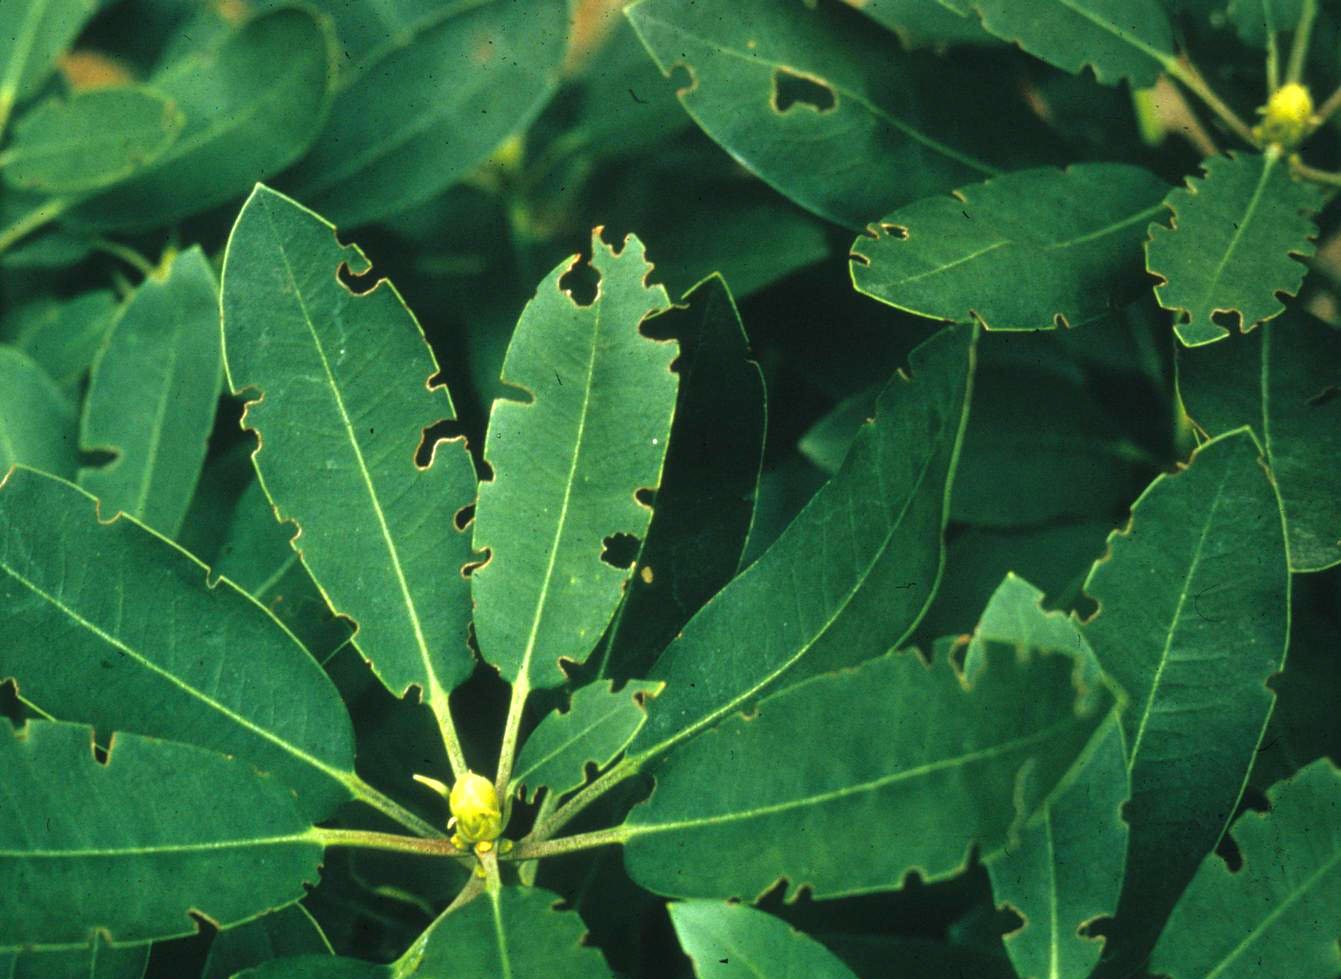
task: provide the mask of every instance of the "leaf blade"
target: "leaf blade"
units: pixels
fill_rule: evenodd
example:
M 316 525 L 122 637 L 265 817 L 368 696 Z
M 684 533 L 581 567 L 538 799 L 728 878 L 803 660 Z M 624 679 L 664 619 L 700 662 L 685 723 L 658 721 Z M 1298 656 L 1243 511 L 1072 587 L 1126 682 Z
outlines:
M 19 349 L 4 344 L 0 349 L 0 473 L 7 472 L 14 464 L 23 464 L 61 476 L 72 476 L 78 461 L 74 438 L 75 419 L 73 406 L 44 371 Z
M 702 979 L 747 979 L 764 975 L 778 979 L 856 979 L 855 974 L 824 946 L 807 935 L 792 928 L 778 918 L 747 906 L 705 901 L 683 901 L 670 904 L 667 909 L 681 946 L 694 963 L 695 975 Z

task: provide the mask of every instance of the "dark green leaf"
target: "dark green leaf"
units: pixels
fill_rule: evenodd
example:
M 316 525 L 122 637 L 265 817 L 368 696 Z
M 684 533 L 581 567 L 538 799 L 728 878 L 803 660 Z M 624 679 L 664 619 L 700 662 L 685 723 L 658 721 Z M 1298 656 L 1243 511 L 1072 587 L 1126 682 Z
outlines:
M 652 675 L 668 683 L 633 748 L 655 753 L 734 712 L 777 683 L 869 659 L 898 644 L 913 630 L 934 594 L 943 564 L 943 535 L 955 463 L 967 416 L 976 334 L 972 328 L 950 328 L 925 341 L 910 357 L 912 381 L 897 375 L 880 395 L 873 421 L 858 434 L 844 464 L 765 553 L 699 611 L 661 657 Z
M 635 29 L 667 77 L 679 66 L 687 66 L 692 84 L 679 93 L 686 110 L 715 141 L 776 189 L 819 216 L 858 229 L 896 204 L 995 173 L 994 167 L 945 139 L 936 122 L 937 112 L 924 106 L 891 38 L 872 31 L 854 16 L 841 17 L 831 9 L 807 10 L 802 4 L 760 0 L 640 0 L 626 9 Z
M 1244 424 L 1253 426 L 1264 448 L 1282 500 L 1288 532 L 1291 569 L 1295 571 L 1319 571 L 1341 562 L 1341 466 L 1341 399 L 1335 396 L 1341 385 L 1341 332 L 1302 310 L 1291 310 L 1265 327 L 1246 336 L 1236 334 L 1215 346 L 1178 351 L 1178 385 L 1186 410 L 1200 429 L 1212 437 Z
M 949 195 L 920 200 L 892 212 L 879 222 L 876 237 L 860 236 L 852 247 L 852 276 L 858 291 L 910 313 L 957 322 L 979 321 L 990 330 L 1031 330 L 1083 325 L 1109 314 L 1112 307 L 1134 296 L 1141 284 L 1139 247 L 1150 219 L 1160 213 L 1168 185 L 1142 168 L 1102 163 L 1021 171 L 962 188 Z
M 0 629 L 0 677 L 15 677 L 23 699 L 48 715 L 95 723 L 101 732 L 127 730 L 192 742 L 247 759 L 297 790 L 304 812 L 321 819 L 349 797 L 354 775 L 351 724 L 334 686 L 287 631 L 251 599 L 226 580 L 208 584 L 208 569 L 165 539 L 122 515 L 105 523 L 97 517 L 96 501 L 68 483 L 19 467 L 0 486 Z
M 542 787 L 548 787 L 552 796 L 556 797 L 581 786 L 585 780 L 587 764 L 604 767 L 624 749 L 646 721 L 645 701 L 655 697 L 662 685 L 656 682 L 631 681 L 616 693 L 610 683 L 598 682 L 582 688 L 575 693 L 567 711 L 550 713 L 527 738 L 512 774 L 509 795 L 523 785 L 532 797 Z
M 1049 799 L 1113 705 L 1110 693 L 1100 688 L 1083 689 L 1077 664 L 1068 656 L 1028 656 L 1014 649 L 994 646 L 965 678 L 945 655 L 928 668 L 916 652 L 891 653 L 851 670 L 815 677 L 763 700 L 752 716 L 737 715 L 675 750 L 657 776 L 657 786 L 648 802 L 634 809 L 624 827 L 625 864 L 635 881 L 660 894 L 701 897 L 756 897 L 781 878 L 822 898 L 899 888 L 912 869 L 929 882 L 961 873 L 974 846 L 988 857 L 1014 841 L 1029 819 Z
M 1267 975 L 1312 979 L 1333 979 L 1341 970 L 1341 957 L 1337 937 L 1341 930 L 1341 770 L 1322 758 L 1267 792 L 1271 807 L 1267 813 L 1247 812 L 1233 826 L 1232 834 L 1242 857 L 1242 867 L 1232 873 L 1218 854 L 1207 856 L 1172 914 L 1152 957 L 1152 969 L 1173 979 L 1252 979 Z
M 134 944 L 195 933 L 197 923 L 186 913 L 192 909 L 225 927 L 300 899 L 316 877 L 323 848 L 284 784 L 257 773 L 249 764 L 194 746 L 118 732 L 102 765 L 94 758 L 92 730 L 80 725 L 32 720 L 22 731 L 0 723 L 0 766 L 10 800 L 0 813 L 0 949 L 15 950 L 31 944 L 54 948 L 84 946 L 99 931 L 115 943 Z
M 31 951 L 15 953 L 0 953 L 0 974 L 8 979 L 142 979 L 151 950 L 149 945 L 115 948 L 110 947 L 102 937 L 96 937 L 88 947 L 63 951 Z
M 1293 179 L 1279 152 L 1206 158 L 1202 178 L 1188 178 L 1186 186 L 1173 190 L 1164 202 L 1173 214 L 1172 227 L 1154 224 L 1146 247 L 1148 271 L 1165 281 L 1154 289 L 1161 306 L 1178 314 L 1174 330 L 1186 347 L 1209 344 L 1230 335 L 1226 324 L 1236 320 L 1244 333 L 1285 311 L 1279 295 L 1295 296 L 1308 269 L 1301 261 L 1316 251 L 1311 239 L 1318 233 L 1311 216 L 1322 206 L 1322 195 L 1315 185 Z
M 1304 0 L 1229 0 L 1227 14 L 1241 38 L 1247 43 L 1258 46 L 1265 46 L 1269 37 L 1288 31 L 1293 31 L 1299 22 Z
M 654 318 L 647 327 L 655 336 L 675 339 L 681 352 L 674 366 L 681 379 L 661 484 L 656 493 L 654 512 L 624 602 L 606 639 L 604 673 L 618 677 L 642 676 L 685 623 L 738 572 L 752 520 L 766 425 L 765 390 L 759 368 L 750 358 L 749 344 L 725 280 L 713 275 L 683 297 L 682 304 Z
M 99 229 L 156 227 L 201 212 L 246 192 L 255 183 L 285 168 L 303 153 L 325 123 L 329 103 L 335 40 L 328 21 L 305 8 L 289 7 L 253 18 L 216 48 L 199 51 L 170 65 L 152 77 L 149 84 L 181 106 L 187 125 L 170 148 L 139 175 L 85 201 L 68 216 L 73 224 Z
M 550 272 L 523 312 L 509 345 L 501 376 L 504 383 L 525 392 L 531 400 L 497 399 L 491 411 L 485 455 L 495 477 L 480 484 L 473 547 L 488 558 L 471 576 L 475 629 L 481 653 L 507 680 L 528 689 L 555 687 L 566 680 L 558 659 L 583 662 L 612 618 L 632 570 L 631 555 L 621 560 L 614 548 L 630 536 L 634 547 L 647 532 L 652 510 L 637 494 L 659 487 L 679 381 L 670 368 L 678 349 L 673 341 L 654 341 L 639 330 L 648 316 L 669 306 L 664 288 L 646 284 L 650 270 L 641 242 L 631 235 L 618 253 L 596 234 L 590 264 L 600 279 L 595 300 L 580 306 L 560 282 L 577 263 L 576 255 Z
M 15 104 L 35 94 L 48 77 L 58 56 L 68 47 L 97 8 L 97 0 L 10 0 L 5 9 L 6 27 L 0 31 L 0 132 Z
M 1157 477 L 1133 506 L 1130 528 L 1111 535 L 1109 555 L 1095 564 L 1084 588 L 1100 605 L 1084 631 L 1104 669 L 1131 697 L 1123 719 L 1133 791 L 1127 814 L 1131 830 L 1127 876 L 1118 912 L 1119 931 L 1131 956 L 1144 951 L 1203 856 L 1211 851 L 1236 807 L 1275 697 L 1265 681 L 1283 665 L 1290 615 L 1290 584 L 1279 500 L 1250 431 L 1241 428 L 1204 444 L 1181 474 Z
M 30 356 L 69 394 L 74 395 L 111 327 L 118 308 L 116 297 L 109 291 L 98 290 L 83 293 L 70 299 L 43 299 L 19 308 L 0 324 L 0 334 Z
M 193 247 L 147 278 L 123 306 L 94 364 L 80 422 L 80 449 L 112 453 L 113 460 L 100 467 L 80 469 L 79 485 L 101 499 L 107 516 L 119 509 L 170 537 L 177 537 L 199 478 L 215 416 L 222 377 L 217 284 L 212 270 L 200 247 Z
M 445 710 L 447 693 L 466 678 L 474 667 L 466 636 L 470 611 L 468 583 L 459 572 L 470 556 L 468 540 L 453 521 L 474 499 L 475 474 L 463 440 L 435 443 L 428 466 L 415 463 L 425 428 L 456 415 L 446 388 L 428 386 L 439 369 L 416 321 L 387 282 L 357 296 L 336 277 L 342 266 L 357 274 L 367 273 L 368 263 L 355 246 L 342 246 L 325 220 L 270 189 L 258 186 L 242 210 L 229 241 L 222 286 L 226 368 L 234 393 L 253 393 L 244 421 L 264 442 L 254 458 L 264 488 L 281 519 L 297 523 L 296 549 L 337 613 L 349 615 L 357 625 L 354 642 L 388 688 L 398 695 L 417 684 L 436 711 Z
M 77 462 L 75 418 L 73 406 L 42 369 L 21 350 L 0 344 L 0 474 L 19 463 L 65 477 L 73 476 Z
M 1116 710 L 1106 719 L 1060 792 L 1045 805 L 1039 819 L 1022 830 L 1019 839 L 988 863 L 995 901 L 1018 912 L 1024 925 L 1006 936 L 1005 946 L 1019 976 L 1053 977 L 1089 975 L 1101 956 L 1102 942 L 1083 933 L 1085 924 L 1115 911 L 1123 878 L 1128 832 L 1120 811 L 1131 793 L 1122 733 Z M 972 674 L 974 661 L 993 642 L 1036 652 L 1061 651 L 1077 657 L 1090 682 L 1098 683 L 1099 667 L 1076 622 L 1060 613 L 1042 611 L 1043 593 L 1012 574 L 1003 581 L 989 603 L 970 643 L 965 669 Z
M 949 5 L 927 0 L 843 0 L 877 22 L 895 32 L 906 47 L 937 47 L 961 44 L 995 44 L 995 39 L 984 31 L 976 18 L 967 12 L 961 12 Z
M 99 190 L 123 180 L 154 161 L 176 140 L 185 119 L 169 98 L 143 86 L 127 86 L 76 93 L 67 100 L 48 100 L 24 115 L 17 123 L 13 142 L 0 158 L 4 179 L 10 185 L 21 190 L 51 194 L 76 194 Z
M 386 27 L 379 28 L 392 42 L 378 48 L 357 70 L 345 73 L 333 105 L 330 124 L 289 178 L 296 196 L 342 225 L 360 225 L 421 203 L 456 182 L 512 133 L 524 128 L 540 111 L 557 86 L 566 40 L 566 4 L 560 0 L 530 0 L 526 3 L 486 0 L 482 2 L 438 5 L 437 15 L 395 32 Z
M 319 925 L 300 903 L 292 905 L 219 933 L 211 944 L 201 979 L 228 979 L 244 969 L 281 957 L 305 955 L 331 955 L 331 948 Z
M 681 945 L 694 963 L 695 975 L 700 979 L 856 979 L 855 975 L 835 955 L 814 939 L 792 928 L 780 919 L 747 906 L 706 901 L 688 901 L 669 904 L 668 910 Z
M 1058 67 L 1074 74 L 1089 66 L 1100 83 L 1114 85 L 1125 79 L 1137 87 L 1149 86 L 1174 63 L 1172 29 L 1167 13 L 1158 0 L 945 0 L 954 9 L 973 9 L 989 32 Z

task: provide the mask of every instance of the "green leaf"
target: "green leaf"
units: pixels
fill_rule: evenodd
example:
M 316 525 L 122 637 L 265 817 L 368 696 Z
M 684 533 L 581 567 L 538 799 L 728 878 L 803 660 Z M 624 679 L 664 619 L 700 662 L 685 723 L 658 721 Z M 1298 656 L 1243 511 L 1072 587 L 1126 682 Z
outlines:
M 320 927 L 301 904 L 294 904 L 219 933 L 212 942 L 203 969 L 201 979 L 228 979 L 244 969 L 281 957 L 305 955 L 332 955 L 331 947 Z
M 80 421 L 80 449 L 110 452 L 114 458 L 104 466 L 79 470 L 79 485 L 102 500 L 106 514 L 120 510 L 172 538 L 178 535 L 198 481 L 216 412 L 222 377 L 217 284 L 211 267 L 197 245 L 172 259 L 166 268 L 149 276 L 123 305 L 94 365 Z
M 560 0 L 532 0 L 526 3 L 487 0 L 473 3 L 438 4 L 438 15 L 394 35 L 394 41 L 378 49 L 359 70 L 345 74 L 333 105 L 330 123 L 288 179 L 295 195 L 344 226 L 364 224 L 421 203 L 458 181 L 513 133 L 525 128 L 554 93 L 566 47 L 566 4 Z
M 663 653 L 652 675 L 668 683 L 632 749 L 652 755 L 733 713 L 776 684 L 869 659 L 897 645 L 913 630 L 934 594 L 943 564 L 943 534 L 957 455 L 967 415 L 976 335 L 972 328 L 950 328 L 925 341 L 910 357 L 912 381 L 897 375 L 880 395 L 873 421 L 860 431 L 842 468 L 816 495 L 765 553 L 704 606 Z
M 1118 911 L 1119 933 L 1132 956 L 1144 952 L 1202 857 L 1213 849 L 1238 802 L 1275 697 L 1265 681 L 1283 665 L 1290 615 L 1290 584 L 1279 500 L 1250 431 L 1239 429 L 1204 444 L 1181 473 L 1157 477 L 1132 507 L 1130 528 L 1110 535 L 1109 554 L 1094 565 L 1084 589 L 1100 606 L 1083 630 L 1104 669 L 1131 697 L 1123 718 L 1133 795 L 1127 811 L 1131 834 L 1126 881 Z
M 755 979 L 766 976 L 770 979 L 856 979 L 855 975 L 835 955 L 814 939 L 792 928 L 779 918 L 747 906 L 706 901 L 686 901 L 669 904 L 668 911 L 681 945 L 694 963 L 695 975 L 700 979 Z
M 607 636 L 603 672 L 618 677 L 642 676 L 658 655 L 702 605 L 730 581 L 739 568 L 752 520 L 766 427 L 765 388 L 759 368 L 750 358 L 750 349 L 730 289 L 721 277 L 713 275 L 688 292 L 677 306 L 646 324 L 654 336 L 676 340 L 680 353 L 674 366 L 681 380 L 661 483 L 657 491 L 653 515 L 625 599 Z
M 150 78 L 150 85 L 174 101 L 184 113 L 187 123 L 175 143 L 139 175 L 87 200 L 66 216 L 72 224 L 97 229 L 158 227 L 201 212 L 247 192 L 255 182 L 279 172 L 303 154 L 327 120 L 336 45 L 329 21 L 302 7 L 288 7 L 255 17 L 218 46 L 176 61 Z
M 598 951 L 580 944 L 584 931 L 581 920 L 575 913 L 554 910 L 560 896 L 538 888 L 505 887 L 440 916 L 393 964 L 381 965 L 347 958 L 311 957 L 280 959 L 241 974 L 240 979 L 435 979 L 446 976 L 477 977 L 506 977 L 510 979 L 609 979 L 612 975 Z
M 1141 286 L 1139 247 L 1150 219 L 1160 213 L 1168 185 L 1142 168 L 1118 164 L 1099 163 L 1020 171 L 962 188 L 952 194 L 919 200 L 887 215 L 870 235 L 859 237 L 853 245 L 851 271 L 857 291 L 909 313 L 956 322 L 978 321 L 991 330 L 1032 330 L 1084 325 L 1109 314 L 1112 308 L 1133 297 Z
M 1149 87 L 1174 64 L 1173 32 L 1167 12 L 1159 0 L 1029 0 L 945 0 L 954 9 L 973 9 L 988 32 L 1063 70 L 1077 75 L 1088 66 L 1099 82 L 1112 86 L 1126 79 L 1134 87 Z
M 15 104 L 35 94 L 47 79 L 58 56 L 69 46 L 98 7 L 97 0 L 9 0 L 5 9 L 6 28 L 0 32 L 0 132 Z
M 113 948 L 99 935 L 85 948 L 57 951 L 29 951 L 14 953 L 0 953 L 0 974 L 9 979 L 143 979 L 151 948 L 147 945 Z
M 1227 15 L 1240 37 L 1248 44 L 1262 47 L 1266 45 L 1269 37 L 1288 31 L 1293 31 L 1299 22 L 1304 0 L 1229 0 Z
M 669 306 L 664 288 L 646 284 L 649 271 L 641 241 L 630 235 L 618 253 L 598 233 L 593 234 L 591 265 L 601 280 L 592 304 L 580 306 L 560 283 L 579 260 L 575 255 L 548 274 L 517 323 L 500 375 L 504 383 L 525 392 L 532 400 L 497 399 L 491 411 L 484 455 L 495 476 L 480 484 L 473 547 L 489 557 L 471 576 L 475 630 L 482 656 L 509 681 L 527 689 L 554 687 L 566 681 L 558 660 L 584 661 L 618 607 L 631 567 L 606 550 L 625 536 L 642 539 L 653 512 L 637 494 L 659 487 L 679 381 L 670 368 L 678 349 L 674 342 L 652 340 L 639 329 L 648 316 Z
M 1333 979 L 1341 970 L 1341 955 L 1336 938 L 1341 931 L 1341 809 L 1341 769 L 1322 758 L 1267 792 L 1271 808 L 1267 813 L 1244 812 L 1231 831 L 1244 863 L 1232 873 L 1218 854 L 1208 855 L 1174 910 L 1153 954 L 1153 970 L 1176 979 L 1233 979 L 1277 975 L 1309 979 Z
M 341 246 L 327 221 L 272 190 L 258 186 L 242 209 L 229 241 L 222 284 L 226 368 L 232 392 L 252 394 L 243 423 L 263 441 L 254 458 L 264 488 L 281 518 L 298 524 L 294 546 L 336 613 L 347 615 L 358 625 L 353 641 L 387 687 L 400 697 L 412 685 L 420 686 L 425 700 L 444 708 L 447 693 L 468 676 L 474 665 L 466 637 L 470 611 L 468 584 L 459 571 L 470 557 L 469 541 L 453 521 L 474 500 L 476 476 L 462 439 L 435 443 L 428 466 L 415 463 L 425 428 L 456 415 L 445 388 L 428 386 L 439 369 L 415 319 L 390 283 L 357 296 L 336 277 L 342 265 L 358 276 L 370 266 L 356 246 Z
M 0 344 L 0 475 L 18 463 L 66 477 L 72 476 L 78 461 L 74 409 L 67 398 L 41 368 L 19 349 Z
M 966 11 L 962 12 L 949 5 L 923 0 L 843 0 L 878 23 L 895 32 L 906 48 L 937 47 L 965 44 L 983 45 L 995 43 L 995 39 L 985 32 L 976 18 Z
M 899 61 L 893 39 L 879 35 L 854 16 L 769 0 L 638 0 L 625 11 L 663 73 L 669 77 L 679 65 L 689 70 L 690 84 L 679 92 L 680 100 L 699 126 L 735 158 L 784 195 L 824 218 L 857 229 L 897 204 L 995 173 L 995 169 L 945 136 L 946 122 L 929 106 L 924 107 L 908 69 Z
M 98 190 L 125 179 L 157 159 L 176 139 L 185 121 L 181 113 L 167 97 L 140 85 L 77 92 L 65 100 L 50 99 L 24 115 L 18 122 L 12 144 L 0 157 L 5 182 L 19 190 L 50 194 L 75 194 Z
M 1324 200 L 1316 186 L 1292 178 L 1278 153 L 1213 156 L 1204 160 L 1202 178 L 1188 178 L 1186 186 L 1173 190 L 1164 202 L 1173 214 L 1172 226 L 1152 225 L 1146 248 L 1148 270 L 1165 281 L 1154 289 L 1161 307 L 1178 313 L 1174 329 L 1183 344 L 1190 347 L 1211 343 L 1230 335 L 1225 324 L 1236 316 L 1241 332 L 1247 332 L 1285 311 L 1279 295 L 1295 296 L 1308 270 L 1302 261 L 1317 250 L 1311 240 L 1318 234 L 1312 217 Z
M 332 683 L 286 630 L 251 599 L 226 580 L 207 583 L 208 569 L 165 539 L 125 516 L 100 521 L 95 500 L 70 484 L 20 466 L 0 484 L 0 606 L 0 677 L 16 678 L 22 698 L 45 714 L 94 723 L 100 731 L 127 730 L 194 743 L 244 758 L 296 790 L 305 813 L 322 819 L 348 798 L 353 775 L 353 740 L 349 718 Z
M 224 927 L 298 900 L 317 876 L 322 847 L 286 785 L 257 773 L 249 764 L 194 746 L 118 732 L 102 765 L 94 758 L 92 729 L 79 725 L 32 720 L 22 731 L 0 723 L 0 760 L 10 800 L 0 813 L 0 950 L 15 950 L 32 945 L 54 948 L 84 947 L 98 931 L 119 945 L 195 934 L 197 925 L 187 912 L 193 910 Z
M 68 395 L 75 396 L 83 378 L 111 327 L 118 308 L 117 298 L 111 291 L 96 290 L 83 293 L 68 299 L 41 299 L 17 309 L 0 324 L 0 335 L 27 354 L 50 375 Z
M 1088 976 L 1100 959 L 1102 940 L 1085 935 L 1081 929 L 1095 919 L 1115 912 L 1122 881 L 1129 834 L 1120 811 L 1131 793 L 1122 732 L 1116 710 L 1104 722 L 1058 795 L 1045 805 L 1039 819 L 1022 830 L 1019 839 L 987 864 L 996 903 L 1014 908 L 1025 923 L 1005 937 L 1005 947 L 1019 976 Z M 1090 682 L 1098 683 L 1099 666 L 1073 618 L 1042 610 L 1043 593 L 1017 576 L 1008 575 L 991 599 L 970 642 L 966 669 L 971 673 L 975 657 L 983 655 L 988 643 L 1001 643 L 1036 652 L 1061 651 L 1077 657 Z
M 582 786 L 586 778 L 586 766 L 591 763 L 602 769 L 626 747 L 647 719 L 645 701 L 655 697 L 662 687 L 659 682 L 631 681 L 616 693 L 612 683 L 598 682 L 575 691 L 568 710 L 550 712 L 527 738 L 512 774 L 509 795 L 524 785 L 532 799 L 541 787 L 548 787 L 553 798 Z
M 805 885 L 819 899 L 899 888 L 913 869 L 926 881 L 943 880 L 962 872 L 975 845 L 987 857 L 1014 841 L 1028 820 L 1053 793 L 1111 707 L 1111 695 L 1101 688 L 1082 689 L 1077 664 L 1068 656 L 1030 657 L 1010 648 L 994 646 L 966 678 L 945 655 L 928 667 L 915 651 L 892 653 L 851 670 L 815 677 L 763 700 L 752 716 L 737 715 L 675 750 L 659 773 L 651 799 L 633 810 L 623 828 L 625 864 L 634 881 L 660 894 L 691 897 L 755 897 L 785 878 L 791 892 Z
M 1341 332 L 1302 310 L 1291 310 L 1264 328 L 1205 348 L 1180 349 L 1178 357 L 1178 389 L 1188 413 L 1201 430 L 1212 437 L 1244 424 L 1252 425 L 1262 443 L 1282 500 L 1288 533 L 1291 570 L 1304 572 L 1324 570 L 1341 562 L 1341 495 L 1334 490 L 1341 484 L 1341 400 L 1333 396 L 1341 383 Z

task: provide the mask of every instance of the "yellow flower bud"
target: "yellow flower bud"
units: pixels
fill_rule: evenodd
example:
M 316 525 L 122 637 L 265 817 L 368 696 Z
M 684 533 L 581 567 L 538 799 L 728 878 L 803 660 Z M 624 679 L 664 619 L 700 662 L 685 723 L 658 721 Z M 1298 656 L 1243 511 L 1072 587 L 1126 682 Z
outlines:
M 1300 143 L 1309 132 L 1314 110 L 1313 100 L 1308 88 L 1300 83 L 1289 83 L 1277 89 L 1270 97 L 1265 107 L 1261 111 L 1264 119 L 1255 132 L 1263 141 L 1280 145 L 1291 150 Z
M 457 781 L 450 791 L 449 804 L 456 833 L 454 843 L 476 844 L 496 840 L 503 830 L 501 809 L 496 791 L 492 782 L 480 775 L 467 771 Z

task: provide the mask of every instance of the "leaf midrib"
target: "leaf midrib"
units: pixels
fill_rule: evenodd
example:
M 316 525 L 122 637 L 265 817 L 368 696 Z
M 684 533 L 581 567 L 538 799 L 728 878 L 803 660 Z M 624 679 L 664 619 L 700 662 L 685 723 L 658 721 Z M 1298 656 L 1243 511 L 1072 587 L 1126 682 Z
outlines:
M 117 848 L 51 849 L 17 850 L 0 849 L 0 859 L 107 859 L 204 852 L 212 852 L 297 843 L 308 843 L 320 847 L 320 842 L 310 831 L 274 836 L 182 843 L 158 844 Z
M 1242 218 L 1235 228 L 1230 240 L 1216 267 L 1204 292 L 1199 307 L 1204 310 L 1209 318 L 1211 311 L 1209 307 L 1230 259 L 1236 250 L 1248 226 L 1252 221 L 1259 205 L 1271 172 L 1278 158 L 1269 154 L 1263 157 L 1264 163 L 1262 171 Z M 1194 316 L 1196 311 L 1190 311 Z
M 868 781 L 778 803 L 709 816 L 664 823 L 626 823 L 623 829 L 629 838 L 665 832 L 744 821 L 840 800 L 850 796 L 874 792 L 892 785 L 936 774 L 943 771 L 991 760 L 1032 746 L 1055 736 L 1078 722 L 1078 717 L 1069 717 L 1033 733 L 969 752 L 926 763 Z
M 555 748 L 521 771 L 513 774 L 510 785 L 514 788 L 525 782 L 526 778 L 577 744 L 586 739 L 591 732 L 617 718 L 623 706 L 619 701 L 622 694 L 613 695 L 616 701 L 608 710 L 601 714 L 593 721 L 562 742 Z M 644 712 L 639 727 L 645 722 L 646 716 Z
M 1059 5 L 1069 10 L 1125 43 L 1135 48 L 1167 70 L 1173 62 L 1172 57 L 1152 47 L 1145 42 L 1129 34 L 1120 27 L 1090 10 L 1078 5 L 1072 0 L 1053 0 Z

